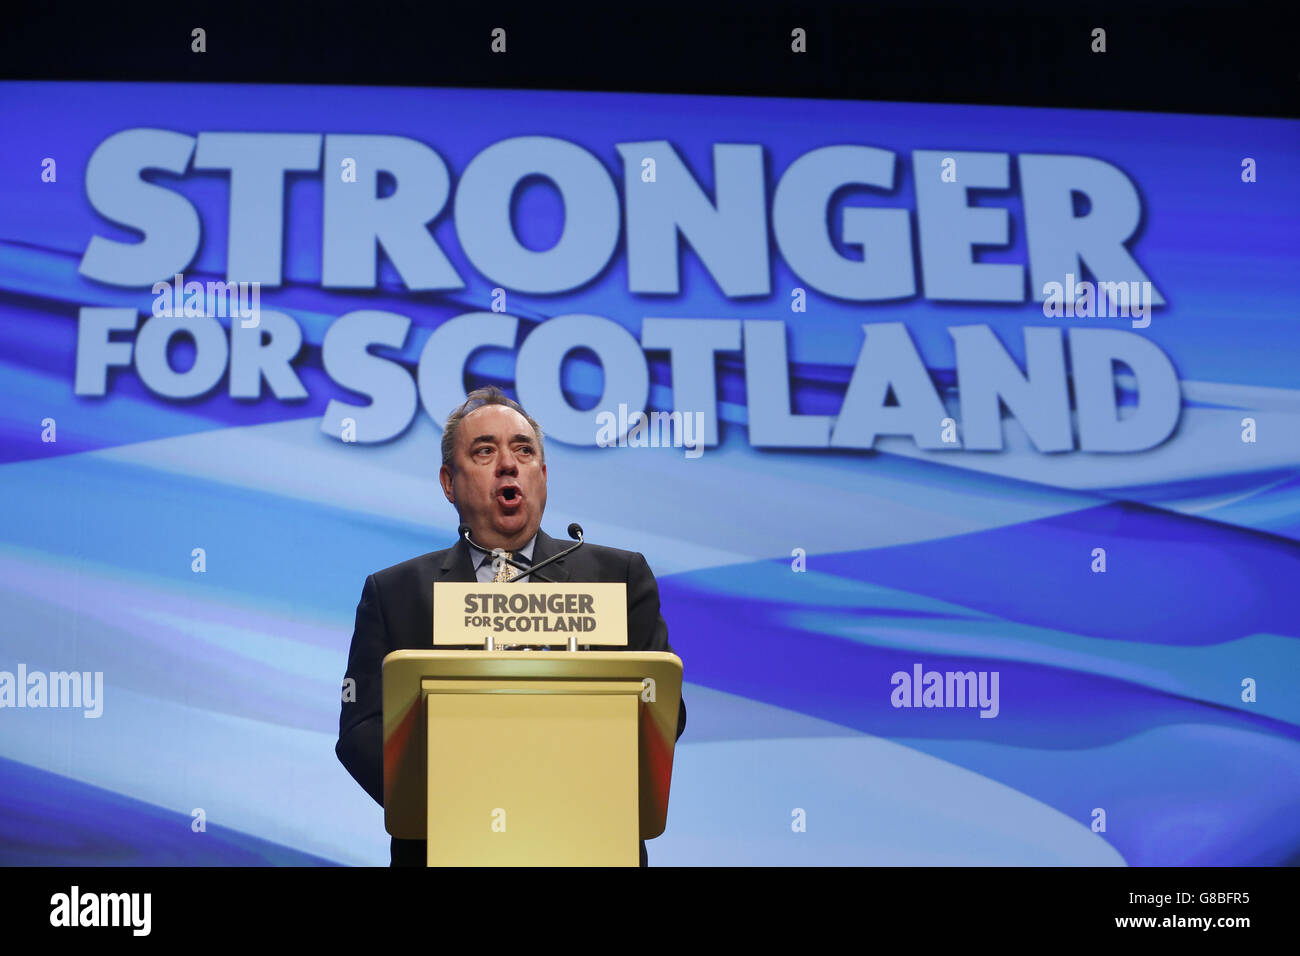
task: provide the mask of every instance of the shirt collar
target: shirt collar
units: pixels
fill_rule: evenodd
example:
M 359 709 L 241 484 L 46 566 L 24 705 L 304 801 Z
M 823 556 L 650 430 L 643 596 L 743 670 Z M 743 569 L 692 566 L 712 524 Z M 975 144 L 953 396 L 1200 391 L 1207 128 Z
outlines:
M 537 539 L 537 535 L 536 535 L 525 545 L 516 551 L 511 552 L 513 558 L 521 554 L 530 565 L 533 561 L 532 556 Z M 474 564 L 475 569 L 479 568 L 484 562 L 492 559 L 492 552 L 490 548 L 486 553 L 477 553 L 477 559 Z

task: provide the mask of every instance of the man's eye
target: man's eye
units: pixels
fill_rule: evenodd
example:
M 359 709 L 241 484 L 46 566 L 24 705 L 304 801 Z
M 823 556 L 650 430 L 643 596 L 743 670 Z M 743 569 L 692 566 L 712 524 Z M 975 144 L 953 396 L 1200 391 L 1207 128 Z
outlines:
M 492 449 L 487 446 L 481 446 L 475 450 L 474 454 L 480 457 L 484 456 L 491 453 Z
M 517 450 L 520 453 L 528 454 L 532 454 L 533 450 L 531 446 L 525 445 L 520 445 Z

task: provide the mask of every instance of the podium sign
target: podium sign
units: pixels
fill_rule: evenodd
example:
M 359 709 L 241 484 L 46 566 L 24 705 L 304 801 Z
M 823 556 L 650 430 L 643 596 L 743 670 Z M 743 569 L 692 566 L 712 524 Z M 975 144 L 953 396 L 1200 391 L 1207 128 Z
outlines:
M 578 645 L 620 647 L 628 645 L 626 583 L 490 583 L 434 582 L 433 646 L 482 645 L 490 635 L 496 644 L 539 646 L 564 645 L 573 637 Z

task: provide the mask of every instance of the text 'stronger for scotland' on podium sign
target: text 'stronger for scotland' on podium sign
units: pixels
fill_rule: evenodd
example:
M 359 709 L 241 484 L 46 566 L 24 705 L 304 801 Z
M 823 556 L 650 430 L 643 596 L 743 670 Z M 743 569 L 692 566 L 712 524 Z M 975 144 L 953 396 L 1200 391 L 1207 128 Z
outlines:
M 582 646 L 623 647 L 628 645 L 626 583 L 503 584 L 487 583 L 435 582 L 433 642 L 434 647 L 483 645 L 490 634 L 496 644 L 529 645 L 566 645 L 572 636 Z

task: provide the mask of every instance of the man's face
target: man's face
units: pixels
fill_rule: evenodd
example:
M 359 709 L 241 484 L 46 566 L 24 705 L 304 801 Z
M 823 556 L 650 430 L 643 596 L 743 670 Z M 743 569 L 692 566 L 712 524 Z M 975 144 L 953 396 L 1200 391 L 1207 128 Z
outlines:
M 504 405 L 485 405 L 471 412 L 460 421 L 453 458 L 454 468 L 443 465 L 440 471 L 440 481 L 446 497 L 457 509 L 463 523 L 470 525 L 475 542 L 485 547 L 514 550 L 526 544 L 539 529 L 547 499 L 547 473 L 533 429 L 519 412 Z

